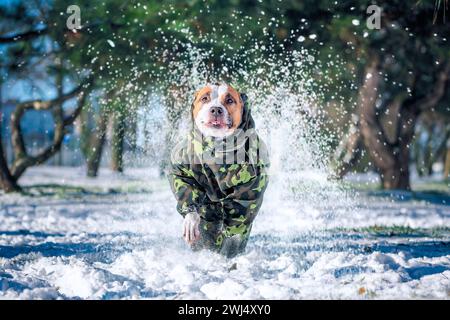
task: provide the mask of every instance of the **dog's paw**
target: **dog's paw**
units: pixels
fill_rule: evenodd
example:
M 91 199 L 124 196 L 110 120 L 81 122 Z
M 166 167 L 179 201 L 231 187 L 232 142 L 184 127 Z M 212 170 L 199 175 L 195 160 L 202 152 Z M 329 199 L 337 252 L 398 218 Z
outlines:
M 200 232 L 199 228 L 200 220 L 200 216 L 197 212 L 187 213 L 184 219 L 183 228 L 183 236 L 186 242 L 191 245 L 197 241 L 200 237 Z

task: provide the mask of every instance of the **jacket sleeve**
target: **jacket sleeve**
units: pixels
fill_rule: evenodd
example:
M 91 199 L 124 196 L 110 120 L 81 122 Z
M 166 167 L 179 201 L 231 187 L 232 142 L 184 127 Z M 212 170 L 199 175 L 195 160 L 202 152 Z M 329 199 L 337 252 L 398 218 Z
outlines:
M 174 195 L 177 201 L 177 211 L 184 217 L 187 213 L 194 212 L 200 213 L 198 212 L 205 196 L 205 192 L 196 179 L 193 170 L 189 168 L 189 165 L 180 164 L 176 163 L 177 164 L 172 163 L 168 178 Z

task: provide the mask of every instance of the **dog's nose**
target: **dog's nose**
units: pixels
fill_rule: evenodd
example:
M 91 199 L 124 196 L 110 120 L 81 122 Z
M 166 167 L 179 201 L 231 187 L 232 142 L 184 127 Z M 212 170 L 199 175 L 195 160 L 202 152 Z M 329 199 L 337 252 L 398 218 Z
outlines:
M 221 107 L 211 107 L 210 109 L 210 113 L 215 116 L 219 116 L 222 115 L 223 111 Z

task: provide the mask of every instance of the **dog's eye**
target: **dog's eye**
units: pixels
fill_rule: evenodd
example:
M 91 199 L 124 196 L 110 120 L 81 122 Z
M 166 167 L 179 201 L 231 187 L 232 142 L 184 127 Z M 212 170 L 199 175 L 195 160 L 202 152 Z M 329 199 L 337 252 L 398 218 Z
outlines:
M 205 96 L 201 98 L 201 101 L 204 103 L 208 101 L 208 96 Z
M 227 98 L 226 100 L 226 104 L 233 104 L 234 102 L 235 101 L 231 98 Z

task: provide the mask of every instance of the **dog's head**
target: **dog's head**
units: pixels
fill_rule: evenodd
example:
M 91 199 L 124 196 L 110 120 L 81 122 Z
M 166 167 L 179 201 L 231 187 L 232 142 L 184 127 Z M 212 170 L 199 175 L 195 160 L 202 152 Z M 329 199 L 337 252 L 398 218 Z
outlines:
M 224 138 L 234 133 L 241 123 L 243 114 L 245 97 L 228 84 L 210 84 L 197 91 L 192 107 L 192 113 L 195 124 L 200 131 L 205 136 L 209 136 L 217 138 Z

